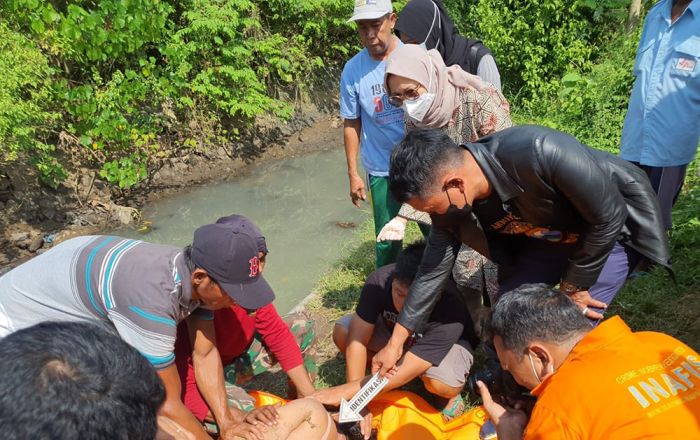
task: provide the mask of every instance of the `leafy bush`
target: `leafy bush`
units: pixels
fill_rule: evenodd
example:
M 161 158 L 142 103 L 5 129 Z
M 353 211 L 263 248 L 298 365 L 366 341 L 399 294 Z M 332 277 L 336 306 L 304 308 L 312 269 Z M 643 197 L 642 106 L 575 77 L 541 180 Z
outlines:
M 462 2 L 447 0 L 446 5 L 455 15 L 455 20 L 462 29 L 466 29 L 469 37 L 481 39 L 493 52 L 499 66 L 504 86 L 514 104 L 529 108 L 555 92 L 558 86 L 557 81 L 565 72 L 572 70 L 585 71 L 591 67 L 591 62 L 605 46 L 604 42 L 612 32 L 619 29 L 620 18 L 626 4 L 625 0 L 579 0 L 575 1 L 559 0 L 485 0 Z
M 32 161 L 36 164 L 45 183 L 54 186 L 65 177 L 65 170 L 50 156 L 55 148 L 51 145 L 52 125 L 58 120 L 58 114 L 51 109 L 50 103 L 53 97 L 53 92 L 49 84 L 54 72 L 47 59 L 33 42 L 19 34 L 10 30 L 4 23 L 0 22 L 0 163 L 13 161 L 26 152 Z
M 132 187 L 148 176 L 162 158 L 175 154 L 178 148 L 206 149 L 210 142 L 236 142 L 241 128 L 251 127 L 257 117 L 266 114 L 287 119 L 294 109 L 284 96 L 308 92 L 314 81 L 306 81 L 327 69 L 338 67 L 357 44 L 353 28 L 346 23 L 353 4 L 345 0 L 312 0 L 300 3 L 289 0 L 121 0 L 46 2 L 35 0 L 8 0 L 0 4 L 0 14 L 10 25 L 2 31 L 30 36 L 22 45 L 32 47 L 31 60 L 27 60 L 29 79 L 15 80 L 10 66 L 0 66 L 0 77 L 8 70 L 11 83 L 4 96 L 14 96 L 23 81 L 34 88 L 35 99 L 27 104 L 36 106 L 24 110 L 17 106 L 4 107 L 4 126 L 13 126 L 12 151 L 2 151 L 7 160 L 16 160 L 20 149 L 42 159 L 36 161 L 43 178 L 56 184 L 65 173 L 52 154 L 53 148 L 44 133 L 66 133 L 83 152 L 75 156 L 88 164 L 100 168 L 102 177 L 122 188 Z M 40 113 L 44 107 L 63 109 L 60 113 Z M 23 124 L 9 123 L 12 119 L 25 118 Z M 51 81 L 43 81 L 49 73 L 54 75 Z M 3 132 L 2 139 L 11 137 Z
M 570 133 L 587 145 L 616 154 L 619 150 L 619 142 L 633 82 L 633 77 L 631 72 L 639 36 L 638 32 L 631 36 L 621 34 L 611 41 L 607 49 L 601 56 L 598 62 L 593 63 L 589 71 L 570 71 L 563 75 L 561 79 L 552 82 L 556 87 L 557 92 L 542 100 L 530 110 L 520 111 L 518 117 L 523 122 L 535 122 Z
M 517 122 L 544 124 L 572 134 L 583 142 L 600 149 L 616 153 L 633 81 L 631 70 L 641 27 L 632 35 L 628 36 L 622 31 L 627 14 L 628 0 L 578 0 L 571 2 L 563 0 L 471 0 L 464 2 L 447 0 L 446 4 L 462 29 L 468 29 L 468 37 L 482 39 L 492 50 L 499 65 L 505 89 Z
M 352 0 L 129 0 L 71 0 L 56 2 L 33 0 L 6 0 L 0 4 L 2 56 L 0 63 L 0 149 L 4 161 L 12 161 L 25 154 L 33 160 L 43 181 L 56 186 L 65 175 L 63 156 L 100 170 L 101 177 L 121 188 L 131 188 L 147 177 L 162 160 L 185 150 L 203 153 L 213 144 L 236 144 L 243 130 L 250 129 L 261 115 L 288 118 L 294 110 L 290 97 L 305 93 L 328 77 L 336 81 L 341 66 L 360 46 L 354 27 L 346 22 L 352 11 Z M 498 61 L 513 108 L 525 115 L 547 117 L 549 123 L 612 150 L 612 133 L 619 127 L 630 78 L 624 70 L 628 60 L 618 53 L 617 63 L 595 64 L 625 14 L 625 0 L 445 0 L 457 24 L 471 37 L 480 38 L 492 49 Z M 75 140 L 60 145 L 72 149 L 70 156 L 55 151 L 58 138 Z M 627 57 L 634 44 L 618 43 Z M 554 116 L 537 113 L 546 108 L 558 110 Z M 394 1 L 397 12 L 407 0 Z

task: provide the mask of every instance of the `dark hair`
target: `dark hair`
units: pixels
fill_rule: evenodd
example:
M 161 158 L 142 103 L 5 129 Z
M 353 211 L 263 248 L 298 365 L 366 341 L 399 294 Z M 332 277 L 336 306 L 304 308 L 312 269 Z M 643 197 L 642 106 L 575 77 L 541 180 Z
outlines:
M 197 267 L 193 261 L 192 258 L 192 244 L 188 245 L 183 249 L 183 253 L 184 261 L 189 271 L 192 272 L 197 269 Z
M 526 284 L 504 294 L 494 306 L 488 326 L 490 336 L 500 336 L 505 348 L 513 351 L 522 357 L 529 343 L 537 340 L 554 343 L 562 343 L 570 340 L 574 337 L 592 329 L 590 322 L 582 313 L 581 309 L 563 293 L 544 284 Z
M 94 439 L 153 440 L 157 431 L 156 414 L 165 398 L 165 389 L 155 370 L 147 360 L 120 338 L 93 324 L 70 322 L 46 322 L 12 333 L 0 341 L 0 430 L 3 439 Z
M 410 284 L 412 283 L 418 271 L 426 246 L 425 241 L 421 240 L 409 245 L 398 255 L 394 271 L 394 279 Z
M 457 145 L 449 136 L 439 129 L 417 129 L 409 132 L 405 137 L 396 147 L 391 155 L 390 164 L 389 184 L 392 195 L 397 201 L 403 203 L 412 198 L 424 196 L 430 194 L 439 175 L 445 168 L 459 166 L 464 163 L 464 149 Z

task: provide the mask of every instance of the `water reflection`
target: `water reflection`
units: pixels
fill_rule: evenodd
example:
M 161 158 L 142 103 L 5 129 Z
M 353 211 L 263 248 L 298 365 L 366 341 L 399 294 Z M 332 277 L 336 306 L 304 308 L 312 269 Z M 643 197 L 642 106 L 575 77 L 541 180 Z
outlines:
M 343 244 L 354 234 L 353 225 L 359 224 L 369 217 L 369 207 L 359 211 L 349 200 L 344 154 L 341 149 L 310 154 L 251 167 L 250 174 L 231 182 L 209 185 L 168 198 L 144 209 L 143 217 L 152 223 L 150 232 L 142 233 L 132 230 L 115 232 L 119 234 L 159 243 L 183 246 L 190 242 L 195 227 L 215 221 L 218 217 L 234 213 L 246 215 L 257 224 L 265 235 L 270 252 L 264 275 L 277 293 L 276 307 L 284 314 L 308 294 L 320 276 L 338 257 Z

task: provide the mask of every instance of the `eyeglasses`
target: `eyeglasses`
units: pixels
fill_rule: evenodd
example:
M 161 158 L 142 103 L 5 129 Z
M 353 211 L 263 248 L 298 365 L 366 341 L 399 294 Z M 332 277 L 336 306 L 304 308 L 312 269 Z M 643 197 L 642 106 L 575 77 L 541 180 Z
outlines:
M 411 101 L 417 99 L 420 95 L 418 92 L 419 86 L 414 88 L 405 90 L 402 94 L 393 94 L 389 96 L 388 100 L 390 104 L 396 107 L 401 107 L 404 100 L 409 100 Z

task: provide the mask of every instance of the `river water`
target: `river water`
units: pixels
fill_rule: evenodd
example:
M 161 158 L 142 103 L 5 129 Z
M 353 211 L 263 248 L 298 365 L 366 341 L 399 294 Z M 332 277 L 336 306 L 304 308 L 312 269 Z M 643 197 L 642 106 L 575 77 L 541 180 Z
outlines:
M 370 217 L 369 208 L 357 209 L 349 200 L 345 157 L 341 148 L 251 166 L 249 173 L 232 181 L 207 185 L 164 199 L 144 208 L 142 212 L 143 218 L 153 222 L 151 231 L 142 233 L 132 230 L 115 231 L 119 234 L 157 243 L 184 246 L 191 242 L 193 231 L 201 225 L 214 222 L 219 217 L 235 213 L 247 216 L 260 228 L 265 236 L 270 253 L 267 257 L 264 276 L 276 292 L 275 304 L 280 313 L 285 313 L 310 293 L 319 278 L 339 257 L 345 243 L 351 238 L 355 230 L 352 225 L 358 225 Z

